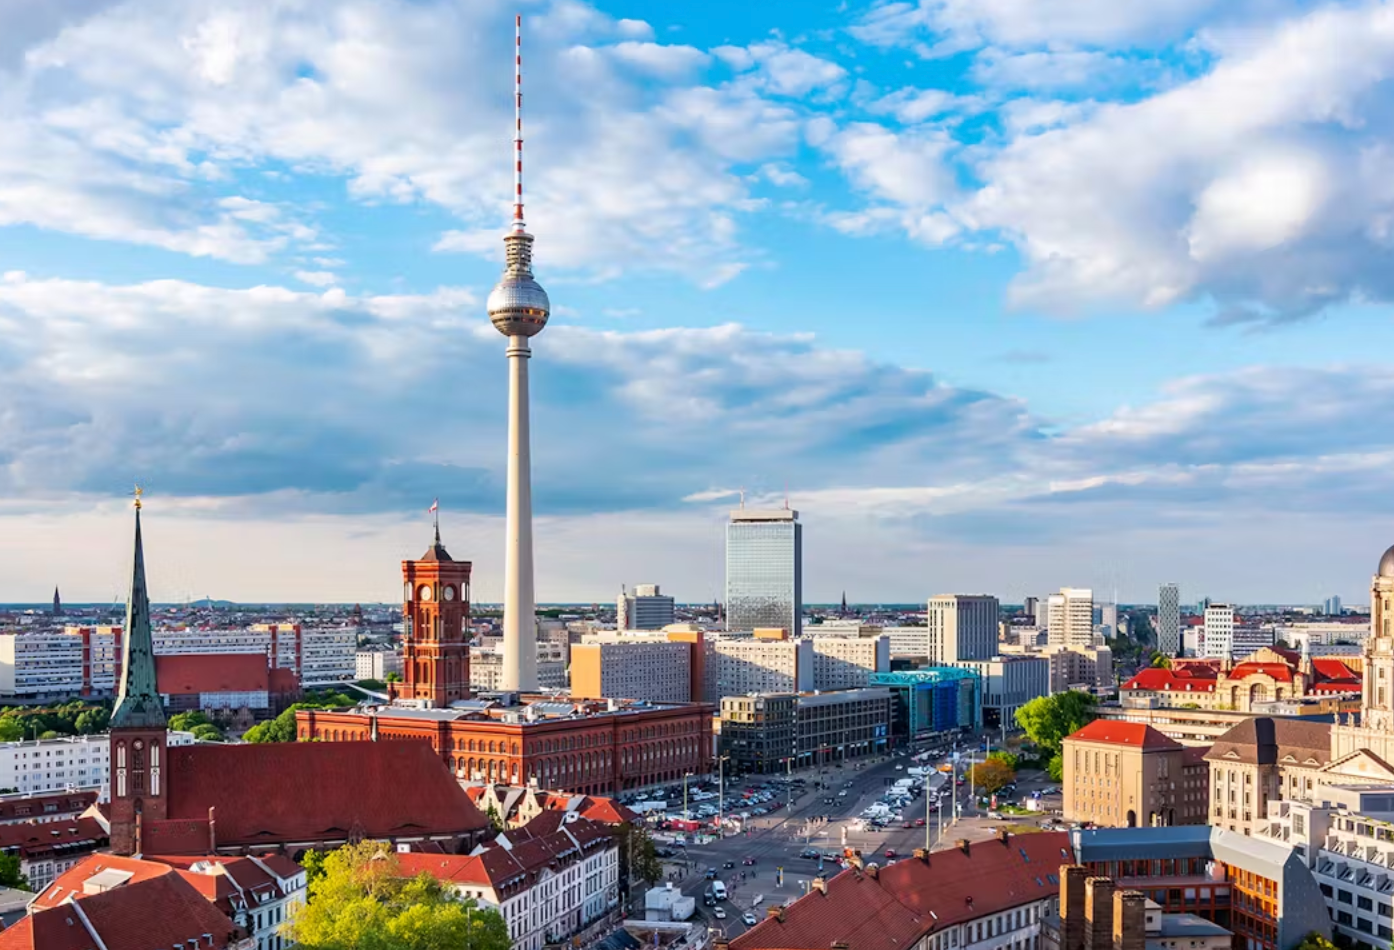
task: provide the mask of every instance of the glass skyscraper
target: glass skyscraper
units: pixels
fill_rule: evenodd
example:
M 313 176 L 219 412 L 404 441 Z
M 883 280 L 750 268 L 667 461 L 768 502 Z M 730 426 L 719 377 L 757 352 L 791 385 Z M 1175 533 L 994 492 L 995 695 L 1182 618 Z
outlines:
M 801 530 L 797 511 L 789 509 L 764 510 L 740 509 L 732 512 L 726 535 L 726 626 L 728 630 L 748 630 L 756 628 L 784 628 L 793 639 L 801 636 L 802 593 Z

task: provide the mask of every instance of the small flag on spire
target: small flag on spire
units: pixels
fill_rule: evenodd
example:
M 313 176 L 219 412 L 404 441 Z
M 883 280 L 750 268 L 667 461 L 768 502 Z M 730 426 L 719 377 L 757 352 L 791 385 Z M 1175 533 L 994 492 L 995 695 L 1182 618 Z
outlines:
M 439 511 L 438 499 L 433 499 L 433 503 L 429 508 L 427 513 L 435 513 Z

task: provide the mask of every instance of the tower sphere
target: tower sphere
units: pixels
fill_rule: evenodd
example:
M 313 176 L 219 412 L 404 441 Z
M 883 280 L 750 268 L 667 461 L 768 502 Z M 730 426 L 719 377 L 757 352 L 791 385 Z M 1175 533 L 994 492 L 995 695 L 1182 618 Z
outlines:
M 493 326 L 506 336 L 534 336 L 546 326 L 550 311 L 550 302 L 546 293 L 529 272 L 509 268 L 487 297 L 487 311 Z

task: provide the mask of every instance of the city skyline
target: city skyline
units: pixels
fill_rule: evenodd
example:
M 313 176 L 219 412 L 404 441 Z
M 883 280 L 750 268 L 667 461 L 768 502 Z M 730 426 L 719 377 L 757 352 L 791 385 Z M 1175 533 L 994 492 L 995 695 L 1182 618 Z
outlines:
M 1394 533 L 1382 469 L 1393 448 L 1374 422 L 1394 387 L 1371 355 L 1394 341 L 1379 228 L 1389 212 L 1369 157 L 1390 144 L 1379 116 L 1389 11 L 1376 5 L 1189 4 L 1161 15 L 1152 5 L 1000 4 L 973 11 L 959 4 L 675 4 L 660 11 L 556 1 L 529 4 L 530 225 L 542 238 L 556 308 L 533 395 L 537 592 L 540 602 L 604 601 L 623 580 L 656 581 L 687 603 L 713 600 L 722 589 L 722 518 L 744 488 L 751 506 L 778 507 L 786 492 L 804 517 L 807 601 L 916 602 L 952 590 L 987 591 L 1010 603 L 1072 585 L 1149 603 L 1162 581 L 1223 602 L 1363 603 L 1372 563 Z M 121 494 L 133 480 L 149 484 L 169 562 L 150 576 L 155 600 L 391 602 L 396 562 L 420 552 L 424 503 L 441 497 L 452 551 L 475 562 L 481 601 L 502 600 L 506 379 L 483 300 L 497 272 L 507 170 L 509 6 L 352 0 L 337 19 L 251 2 L 226 7 L 139 1 L 41 5 L 7 13 L 0 115 L 19 133 L 0 145 L 0 167 L 18 187 L 0 190 L 0 313 L 9 359 L 0 391 L 0 601 L 41 601 L 56 582 L 72 602 L 105 601 L 122 588 Z M 1128 159 L 1136 142 L 1160 143 L 1141 162 Z

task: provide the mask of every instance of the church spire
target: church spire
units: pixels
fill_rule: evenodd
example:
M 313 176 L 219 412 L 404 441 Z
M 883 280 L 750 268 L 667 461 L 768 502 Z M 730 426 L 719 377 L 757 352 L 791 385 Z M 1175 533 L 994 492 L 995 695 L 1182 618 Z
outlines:
M 135 523 L 133 568 L 127 606 L 122 649 L 122 674 L 117 701 L 110 722 L 111 728 L 165 728 L 166 720 L 157 687 L 149 602 L 146 585 L 140 517 L 142 491 L 138 486 L 135 491 Z

